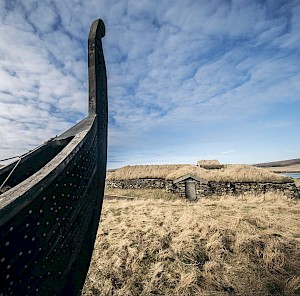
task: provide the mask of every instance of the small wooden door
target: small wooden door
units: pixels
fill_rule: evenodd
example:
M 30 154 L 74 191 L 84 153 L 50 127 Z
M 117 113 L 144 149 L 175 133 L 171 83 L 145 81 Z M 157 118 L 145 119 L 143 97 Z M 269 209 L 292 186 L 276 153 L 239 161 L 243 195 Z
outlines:
M 196 182 L 191 180 L 192 181 L 186 181 L 185 184 L 185 188 L 186 198 L 190 200 L 195 200 L 197 199 L 196 190 Z

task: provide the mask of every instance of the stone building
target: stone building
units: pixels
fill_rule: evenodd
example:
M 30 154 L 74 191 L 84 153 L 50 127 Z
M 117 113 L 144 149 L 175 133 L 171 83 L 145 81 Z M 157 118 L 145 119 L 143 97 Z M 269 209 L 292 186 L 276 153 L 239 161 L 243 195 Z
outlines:
M 247 165 L 222 165 L 213 161 L 203 161 L 196 166 L 194 165 L 173 166 L 142 166 L 124 167 L 111 174 L 106 181 L 106 185 L 110 188 L 133 189 L 160 189 L 164 188 L 168 192 L 173 193 L 190 200 L 194 200 L 213 196 L 259 194 L 264 194 L 270 192 L 281 193 L 291 197 L 299 198 L 299 189 L 295 184 L 293 179 L 289 178 Z M 206 165 L 206 168 L 202 167 Z

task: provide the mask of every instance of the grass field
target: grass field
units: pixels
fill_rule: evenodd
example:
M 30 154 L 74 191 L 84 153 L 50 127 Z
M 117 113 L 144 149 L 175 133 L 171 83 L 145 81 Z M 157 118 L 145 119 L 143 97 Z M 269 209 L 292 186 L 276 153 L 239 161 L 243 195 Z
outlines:
M 82 295 L 114 295 L 118 296 L 135 295 L 147 296 L 154 295 L 300 295 L 300 217 L 299 200 L 290 200 L 283 196 L 268 195 L 259 197 L 226 197 L 214 199 L 207 199 L 192 203 L 176 198 L 158 190 L 121 190 L 122 195 L 137 196 L 132 200 L 108 199 L 104 201 L 100 226 L 90 268 Z M 120 190 L 110 190 L 106 194 L 120 194 Z
M 264 169 L 266 169 L 273 172 L 279 172 L 279 173 L 281 172 L 300 173 L 300 164 L 297 164 L 293 165 L 278 167 L 269 167 Z

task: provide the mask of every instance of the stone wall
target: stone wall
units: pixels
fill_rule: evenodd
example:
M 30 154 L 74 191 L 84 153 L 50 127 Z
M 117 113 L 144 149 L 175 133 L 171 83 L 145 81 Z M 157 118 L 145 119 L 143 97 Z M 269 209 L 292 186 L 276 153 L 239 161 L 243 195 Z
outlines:
M 270 192 L 282 193 L 290 197 L 295 198 L 300 198 L 300 192 L 294 183 L 268 183 L 246 182 L 209 182 L 206 184 L 201 184 L 200 182 L 196 182 L 196 186 L 197 198 L 206 197 L 217 195 L 219 196 L 231 194 L 229 195 L 255 194 L 253 195 L 264 194 Z M 180 182 L 174 185 L 172 181 L 166 181 L 166 191 L 172 193 L 179 194 L 180 196 L 185 198 L 185 182 Z
M 163 179 L 132 179 L 130 180 L 107 180 L 105 185 L 109 188 L 132 189 L 158 189 L 165 188 L 167 182 Z
M 290 197 L 296 198 L 300 198 L 300 191 L 294 183 L 268 183 L 246 182 L 208 182 L 207 184 L 203 184 L 197 181 L 196 186 L 197 198 L 206 197 L 216 195 L 220 196 L 227 195 L 232 195 L 255 194 L 253 195 L 264 194 L 270 192 L 282 193 Z M 185 198 L 185 181 L 174 184 L 171 180 L 160 179 L 133 179 L 129 180 L 106 180 L 106 186 L 110 188 L 129 189 L 160 189 L 165 188 L 167 192 L 173 193 Z

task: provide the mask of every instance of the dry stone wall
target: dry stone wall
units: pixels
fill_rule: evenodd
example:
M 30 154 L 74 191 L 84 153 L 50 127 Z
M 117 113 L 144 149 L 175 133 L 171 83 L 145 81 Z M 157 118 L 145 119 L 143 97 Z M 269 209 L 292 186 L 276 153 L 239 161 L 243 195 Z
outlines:
M 294 183 L 269 183 L 247 182 L 209 182 L 205 184 L 198 182 L 195 182 L 196 188 L 197 198 L 207 197 L 217 195 L 221 196 L 226 195 L 232 195 L 255 194 L 253 195 L 264 194 L 270 192 L 282 193 L 293 198 L 300 198 L 300 191 Z M 165 188 L 167 192 L 173 193 L 185 198 L 185 181 L 174 184 L 173 181 L 162 179 L 133 179 L 129 180 L 106 180 L 106 186 L 110 188 L 129 189 L 160 189 Z
M 129 180 L 107 180 L 106 182 L 106 186 L 110 188 L 130 189 L 152 189 L 165 188 L 166 181 L 163 179 L 133 179 Z
M 268 183 L 246 182 L 209 182 L 206 184 L 201 184 L 200 182 L 196 182 L 196 190 L 198 198 L 205 197 L 216 195 L 221 196 L 230 194 L 231 195 L 255 194 L 253 195 L 264 194 L 270 192 L 282 193 L 290 197 L 295 198 L 299 198 L 300 194 L 299 190 L 294 183 Z M 166 191 L 169 192 L 178 194 L 182 197 L 185 197 L 185 184 L 186 183 L 182 182 L 175 184 L 171 181 L 166 181 Z

